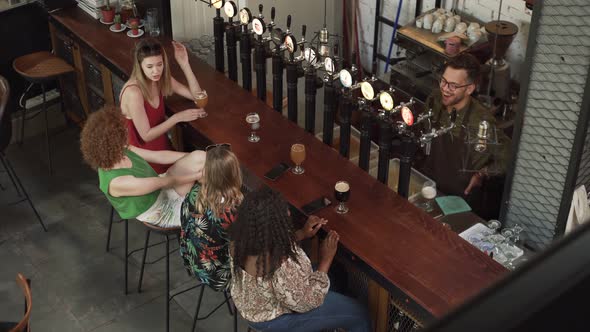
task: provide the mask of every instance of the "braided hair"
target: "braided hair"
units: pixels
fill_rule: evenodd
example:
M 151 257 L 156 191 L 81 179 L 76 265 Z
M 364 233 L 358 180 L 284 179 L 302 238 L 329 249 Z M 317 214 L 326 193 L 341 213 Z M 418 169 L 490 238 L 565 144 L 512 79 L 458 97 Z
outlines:
M 261 188 L 247 194 L 238 209 L 236 221 L 232 225 L 229 232 L 233 247 L 232 251 L 234 275 L 239 275 L 244 267 L 249 256 L 256 256 L 256 275 L 269 280 L 284 260 L 290 258 L 297 262 L 295 233 L 292 221 L 288 211 L 288 205 L 279 193 L 269 188 Z

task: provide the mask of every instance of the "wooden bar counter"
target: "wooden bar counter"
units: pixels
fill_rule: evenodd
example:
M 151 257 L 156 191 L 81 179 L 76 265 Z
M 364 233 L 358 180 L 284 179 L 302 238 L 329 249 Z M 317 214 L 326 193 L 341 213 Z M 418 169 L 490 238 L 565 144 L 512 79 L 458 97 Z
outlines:
M 189 54 L 192 68 L 202 86 L 209 94 L 208 117 L 183 125 L 184 130 L 192 131 L 212 142 L 229 143 L 244 167 L 267 185 L 281 192 L 292 205 L 299 208 L 322 195 L 332 198 L 334 185 L 339 179 L 349 181 L 351 188 L 349 205 L 350 211 L 344 215 L 336 214 L 332 205 L 316 214 L 328 219 L 327 229 L 335 229 L 340 235 L 342 252 L 363 267 L 370 277 L 388 292 L 395 295 L 418 320 L 424 323 L 435 317 L 439 317 L 500 279 L 507 272 L 504 268 L 375 179 L 316 138 L 285 118 L 204 62 Z M 93 50 L 109 70 L 125 79 L 132 69 L 132 50 L 138 39 L 129 38 L 123 33 L 110 32 L 108 27 L 91 18 L 77 7 L 52 13 L 50 22 L 54 28 L 69 35 L 76 41 Z M 306 147 L 307 157 L 303 164 L 305 171 L 304 175 L 285 174 L 276 182 L 263 180 L 263 174 L 280 162 L 289 162 L 290 145 L 302 142 Z M 246 140 L 250 132 L 245 120 L 246 114 L 254 111 L 261 116 L 260 143 L 250 143 Z M 166 100 L 168 112 L 177 112 L 194 106 L 193 102 L 173 97 Z M 175 62 L 169 38 L 161 37 L 170 59 L 173 76 L 183 82 L 184 76 Z

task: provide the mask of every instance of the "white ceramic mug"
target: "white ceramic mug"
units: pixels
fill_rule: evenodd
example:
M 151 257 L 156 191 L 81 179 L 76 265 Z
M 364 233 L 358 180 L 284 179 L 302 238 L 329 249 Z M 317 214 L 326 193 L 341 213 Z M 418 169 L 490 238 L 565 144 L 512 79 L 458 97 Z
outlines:
M 454 31 L 456 23 L 455 19 L 452 17 L 450 17 L 446 19 L 444 26 L 444 31 L 446 32 L 450 32 Z
M 416 27 L 421 29 L 423 26 L 423 18 L 421 17 L 415 20 L 417 21 L 415 22 L 416 26 Z
M 423 28 L 426 29 L 430 30 L 432 28 L 433 20 L 434 19 L 432 14 L 425 14 L 423 20 Z
M 463 22 L 456 24 L 454 31 L 454 32 L 458 33 L 462 33 L 462 34 L 466 32 L 467 28 L 467 24 Z
M 442 20 L 438 19 L 432 24 L 432 30 L 431 28 L 432 33 L 437 34 L 441 32 L 443 28 L 444 23 Z
M 467 34 L 469 35 L 473 33 L 475 31 L 480 29 L 480 25 L 479 24 L 475 22 L 471 22 L 468 27 L 467 30 Z
M 469 39 L 472 44 L 477 42 L 482 36 L 482 35 L 479 29 L 469 34 L 468 35 Z

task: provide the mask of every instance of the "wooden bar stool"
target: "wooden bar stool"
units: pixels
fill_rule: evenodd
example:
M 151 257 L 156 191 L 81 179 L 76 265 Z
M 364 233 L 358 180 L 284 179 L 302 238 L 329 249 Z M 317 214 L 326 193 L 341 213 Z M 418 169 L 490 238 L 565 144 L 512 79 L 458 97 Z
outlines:
M 13 67 L 15 71 L 32 84 L 40 84 L 42 89 L 43 98 L 42 109 L 45 119 L 45 129 L 49 167 L 50 174 L 52 174 L 52 165 L 50 148 L 47 110 L 45 84 L 50 81 L 59 78 L 60 76 L 74 72 L 74 68 L 63 60 L 51 53 L 46 51 L 42 51 L 29 54 L 16 58 L 13 62 Z M 26 111 L 26 104 L 23 111 L 23 117 L 21 127 L 21 143 L 24 135 L 24 126 Z

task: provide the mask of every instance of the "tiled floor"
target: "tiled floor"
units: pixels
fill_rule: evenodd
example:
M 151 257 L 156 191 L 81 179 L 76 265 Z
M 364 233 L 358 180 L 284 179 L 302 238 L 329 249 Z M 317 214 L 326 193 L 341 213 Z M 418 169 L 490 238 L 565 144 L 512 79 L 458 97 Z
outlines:
M 165 331 L 165 259 L 146 267 L 142 293 L 136 293 L 141 252 L 134 254 L 129 263 L 129 295 L 123 293 L 124 271 L 123 224 L 114 224 L 110 253 L 104 252 L 110 207 L 97 185 L 96 173 L 83 163 L 78 146 L 79 130 L 71 128 L 52 137 L 52 147 L 55 175 L 49 176 L 46 159 L 43 136 L 35 137 L 26 141 L 23 147 L 10 146 L 7 151 L 8 157 L 33 200 L 48 228 L 47 234 L 43 231 L 27 203 L 5 206 L 17 197 L 7 174 L 0 168 L 0 184 L 7 189 L 0 192 L 0 321 L 15 321 L 22 315 L 23 297 L 14 280 L 17 273 L 21 272 L 32 281 L 33 296 L 32 329 L 38 331 Z M 171 303 L 171 331 L 190 331 L 199 290 L 192 290 L 175 298 Z M 174 292 L 193 286 L 197 282 L 185 272 L 177 251 L 171 254 L 171 287 Z M 225 305 L 208 319 L 198 323 L 197 331 L 232 331 L 232 319 Z M 145 238 L 145 227 L 132 220 L 129 226 L 129 248 L 133 249 L 141 247 Z M 207 289 L 201 312 L 206 312 L 223 300 L 223 295 Z M 148 260 L 162 256 L 164 251 L 162 244 L 149 251 Z M 245 323 L 240 318 L 239 331 L 247 331 Z M 152 242 L 159 241 L 158 236 L 152 236 Z M 172 246 L 177 247 L 176 241 L 172 241 Z

